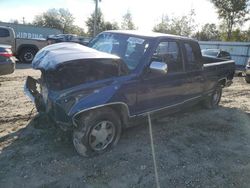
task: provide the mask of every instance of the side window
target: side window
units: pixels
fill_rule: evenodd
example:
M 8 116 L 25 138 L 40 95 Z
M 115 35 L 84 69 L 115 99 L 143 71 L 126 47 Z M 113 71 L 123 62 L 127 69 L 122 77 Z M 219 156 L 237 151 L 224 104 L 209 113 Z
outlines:
M 182 60 L 179 47 L 177 43 L 178 42 L 169 41 L 167 42 L 160 42 L 153 56 L 152 61 L 156 61 L 165 62 L 168 66 L 169 73 L 170 72 L 179 72 L 183 71 Z
M 2 28 L 0 28 L 0 37 L 9 37 L 10 35 L 9 30 Z
M 196 64 L 196 61 L 194 52 L 192 46 L 188 43 L 183 44 L 185 45 L 186 54 L 187 58 L 187 63 L 190 64 Z
M 199 56 L 200 57 L 201 57 L 200 50 L 198 46 L 194 45 L 193 45 L 190 43 L 184 43 L 184 45 L 186 53 L 186 57 L 187 63 L 186 61 L 187 66 L 186 64 L 187 70 L 201 69 L 200 68 L 199 64 L 200 62 Z

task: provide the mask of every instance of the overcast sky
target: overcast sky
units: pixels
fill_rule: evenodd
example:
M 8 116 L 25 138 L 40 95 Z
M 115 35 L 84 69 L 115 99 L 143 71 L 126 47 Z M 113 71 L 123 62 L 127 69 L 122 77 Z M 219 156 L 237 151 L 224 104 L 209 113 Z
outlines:
M 132 13 L 133 19 L 136 25 L 141 30 L 151 30 L 155 24 L 159 22 L 163 14 L 178 16 L 186 14 L 192 9 L 194 9 L 196 14 L 195 20 L 199 26 L 206 23 L 218 23 L 217 15 L 214 8 L 212 4 L 209 0 L 140 0 L 101 0 L 100 7 L 104 15 L 105 21 L 117 21 L 118 23 L 121 21 L 122 17 L 128 10 Z M 72 13 L 75 18 L 75 24 L 81 27 L 85 27 L 85 22 L 87 18 L 94 10 L 94 0 L 0 0 L 0 21 L 9 21 L 15 19 L 21 22 L 23 16 L 27 22 L 31 22 L 35 15 L 42 13 L 51 8 L 66 8 Z

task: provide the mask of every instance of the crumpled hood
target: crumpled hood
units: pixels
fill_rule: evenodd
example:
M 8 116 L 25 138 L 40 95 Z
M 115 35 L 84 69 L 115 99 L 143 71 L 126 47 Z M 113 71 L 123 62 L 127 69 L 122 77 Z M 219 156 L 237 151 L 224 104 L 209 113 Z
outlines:
M 102 52 L 96 50 L 76 43 L 70 42 L 63 42 L 61 43 L 53 44 L 45 47 L 38 52 L 34 58 L 32 62 L 32 66 L 34 69 L 47 70 L 52 69 L 50 70 L 56 69 L 56 67 L 60 64 L 73 60 L 82 59 L 108 59 L 106 58 L 113 59 L 119 59 L 119 57 L 114 55 Z

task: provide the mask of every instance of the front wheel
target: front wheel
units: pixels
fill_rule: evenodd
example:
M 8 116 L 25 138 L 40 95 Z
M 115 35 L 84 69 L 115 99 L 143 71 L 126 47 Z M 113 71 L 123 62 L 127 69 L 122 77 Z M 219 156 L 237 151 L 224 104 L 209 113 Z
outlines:
M 212 94 L 210 95 L 212 96 L 208 96 L 206 100 L 204 102 L 205 107 L 209 109 L 217 108 L 221 99 L 222 93 L 222 88 L 221 86 L 217 86 L 214 90 Z
M 86 157 L 90 157 L 95 155 L 100 154 L 109 150 L 115 145 L 116 145 L 120 137 L 121 133 L 121 123 L 119 118 L 117 114 L 110 108 L 105 108 L 103 109 L 97 110 L 90 112 L 86 115 L 82 116 L 80 120 L 81 124 L 78 128 L 73 131 L 73 143 L 76 150 L 80 155 Z

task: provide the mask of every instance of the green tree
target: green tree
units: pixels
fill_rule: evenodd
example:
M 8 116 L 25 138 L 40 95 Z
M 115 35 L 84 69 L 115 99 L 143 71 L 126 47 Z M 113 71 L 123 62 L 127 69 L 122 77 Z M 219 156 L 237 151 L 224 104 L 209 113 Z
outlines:
M 86 36 L 86 34 L 83 28 L 79 27 L 80 26 L 73 25 L 71 28 L 71 33 L 74 34 L 75 34 L 79 36 Z
M 168 16 L 167 15 L 163 15 L 160 23 L 156 24 L 153 29 L 154 32 L 166 33 L 170 33 L 171 32 L 170 29 L 170 21 Z
M 66 9 L 65 9 L 59 8 L 61 9 L 50 9 L 47 11 L 39 15 L 35 16 L 35 18 L 33 22 L 34 25 L 38 26 L 54 28 L 59 29 L 63 31 L 63 33 L 72 33 L 72 29 L 74 28 L 73 21 L 74 23 L 74 18 L 72 14 Z
M 100 9 L 99 8 L 97 12 L 96 23 L 96 34 L 97 34 L 103 31 L 104 25 L 104 20 L 103 15 Z M 89 36 L 93 37 L 94 35 L 94 27 L 95 17 L 95 13 L 94 11 L 88 19 L 87 18 L 86 25 L 88 29 L 88 32 L 87 32 Z
M 107 21 L 106 23 L 105 21 L 102 29 L 105 31 L 106 30 L 118 30 L 119 28 L 118 23 L 116 22 L 111 22 Z
M 196 38 L 197 40 L 208 41 L 216 41 L 220 40 L 220 35 L 219 30 L 218 30 L 216 25 L 215 24 L 211 24 L 207 23 L 208 24 L 203 25 L 201 31 L 196 32 L 193 36 L 193 38 Z
M 234 28 L 238 25 L 239 26 L 241 25 L 249 19 L 246 17 L 249 12 L 249 11 L 247 8 L 249 0 L 210 0 L 214 5 L 216 7 L 219 18 L 220 19 L 222 19 L 226 25 L 226 30 L 227 36 L 226 38 L 228 41 L 232 39 L 232 32 Z
M 76 27 L 72 24 L 74 23 L 74 18 L 73 16 L 68 10 L 60 8 L 58 12 L 59 12 L 59 16 L 62 26 L 63 33 L 71 33 L 73 28 Z
M 245 42 L 250 42 L 250 29 L 246 30 L 241 30 L 240 28 L 236 28 L 238 29 L 234 29 L 232 32 L 232 35 L 230 41 Z M 221 35 L 221 40 L 226 41 L 227 41 L 227 34 L 226 32 L 222 32 Z
M 191 36 L 192 33 L 195 29 L 195 22 L 194 20 L 195 12 L 192 8 L 189 13 L 190 14 L 179 17 L 174 17 L 172 18 L 171 29 L 171 33 L 173 34 L 187 36 Z
M 108 30 L 115 30 L 119 29 L 117 22 L 113 22 L 105 21 L 102 13 L 100 9 L 98 9 L 96 23 L 96 32 L 97 34 L 103 31 Z M 86 22 L 86 25 L 88 29 L 87 35 L 93 37 L 94 35 L 94 25 L 95 13 L 96 12 L 92 13 L 90 17 L 88 18 Z
M 186 36 L 191 36 L 192 33 L 195 29 L 195 23 L 194 19 L 195 13 L 193 9 L 191 9 L 190 13 L 186 15 L 184 15 L 180 17 L 174 17 L 170 18 L 167 16 L 163 16 L 161 23 L 158 24 L 154 26 L 153 31 L 171 34 Z
M 250 42 L 250 28 L 249 26 L 248 30 L 244 31 L 243 33 L 243 37 L 245 42 Z
M 130 11 L 126 11 L 128 12 L 124 15 L 123 14 L 123 19 L 121 25 L 121 29 L 126 30 L 133 30 L 137 29 L 134 23 L 133 24 L 132 13 L 131 15 Z
M 234 41 L 243 42 L 244 40 L 244 32 L 243 32 L 238 28 L 232 31 L 232 36 L 231 40 Z

